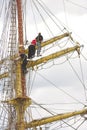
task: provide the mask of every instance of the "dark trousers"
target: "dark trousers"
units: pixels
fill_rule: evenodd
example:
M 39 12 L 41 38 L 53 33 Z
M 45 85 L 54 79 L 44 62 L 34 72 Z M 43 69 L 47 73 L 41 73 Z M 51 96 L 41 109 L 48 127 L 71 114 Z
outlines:
M 26 66 L 28 61 L 27 60 L 27 56 L 25 54 L 21 54 L 20 56 L 22 60 L 21 69 L 22 67 L 22 71 L 24 74 L 28 71 L 27 70 Z
M 35 55 L 35 46 L 34 45 L 30 45 L 28 48 L 28 57 L 29 59 L 34 57 Z

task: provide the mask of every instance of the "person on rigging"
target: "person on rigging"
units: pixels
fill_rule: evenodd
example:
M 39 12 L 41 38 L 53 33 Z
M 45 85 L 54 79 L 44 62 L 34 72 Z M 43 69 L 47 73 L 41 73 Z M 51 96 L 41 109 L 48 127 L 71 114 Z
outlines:
M 34 57 L 35 57 L 35 50 L 36 52 L 35 48 L 36 44 L 36 39 L 32 40 L 31 45 L 29 45 L 28 50 L 28 59 L 30 59 Z
M 21 60 L 22 58 L 22 62 L 21 66 L 23 74 L 26 74 L 27 73 L 27 69 L 26 66 L 28 61 L 27 60 L 27 56 L 24 54 L 20 54 Z
M 36 38 L 37 52 L 37 56 L 42 56 L 40 55 L 41 49 L 41 42 L 43 41 L 43 37 L 40 32 L 39 34 L 38 32 L 38 36 Z

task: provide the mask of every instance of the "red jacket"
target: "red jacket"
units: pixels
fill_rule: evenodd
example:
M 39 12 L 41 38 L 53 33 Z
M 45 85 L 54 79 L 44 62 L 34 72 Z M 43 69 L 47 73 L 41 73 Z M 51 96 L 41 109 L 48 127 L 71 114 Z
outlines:
M 31 44 L 34 45 L 36 45 L 36 39 L 32 40 Z

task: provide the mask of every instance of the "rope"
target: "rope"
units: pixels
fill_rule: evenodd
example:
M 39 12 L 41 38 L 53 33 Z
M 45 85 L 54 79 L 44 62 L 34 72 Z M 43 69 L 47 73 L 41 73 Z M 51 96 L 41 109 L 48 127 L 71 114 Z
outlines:
M 57 89 L 58 89 L 73 99 L 78 102 L 85 106 L 85 104 L 74 97 L 72 96 L 68 93 L 62 89 L 57 87 L 54 83 L 43 76 L 39 73 L 37 74 L 39 75 L 44 79 L 47 81 Z
M 85 89 L 86 91 L 87 89 L 85 86 L 85 85 L 83 81 L 82 82 L 79 76 L 71 64 L 69 60 L 68 61 L 69 63 L 76 75 L 83 86 L 84 87 L 85 97 L 87 100 L 86 95 Z M 81 71 L 82 73 L 82 69 L 81 64 L 80 62 Z M 82 74 L 82 79 L 83 77 L 83 72 Z
M 35 4 L 34 0 L 33 1 L 33 2 L 38 12 L 44 23 L 48 29 L 51 33 L 53 35 L 52 31 L 51 30 L 47 24 L 44 18 L 39 10 L 38 6 Z
M 38 27 L 36 21 L 34 10 L 32 4 L 31 5 L 32 11 L 35 23 L 36 32 L 38 32 Z M 31 0 L 31 1 L 32 1 L 33 0 Z
M 33 103 L 39 106 L 50 114 L 53 115 L 55 115 L 49 111 L 49 110 L 37 103 L 33 100 Z
M 65 0 L 68 2 L 73 4 L 74 5 L 84 9 L 87 9 L 87 7 L 85 7 L 72 1 L 70 0 Z
M 40 0 L 42 3 L 42 5 L 43 9 L 45 7 L 46 9 L 43 10 L 49 15 L 47 16 L 51 16 L 50 17 L 54 22 L 61 31 L 63 32 L 64 29 L 67 30 L 63 23 L 61 23 L 63 22 L 59 20 L 51 11 L 42 0 Z M 63 28 L 62 30 L 61 28 L 58 24 L 58 21 L 59 22 L 59 23 Z M 56 18 L 54 19 L 57 20 L 57 22 L 55 21 L 54 20 L 52 17 Z M 43 6 L 44 4 L 44 7 L 43 8 Z M 48 11 L 48 12 L 47 13 L 47 11 Z
M 35 79 L 37 70 L 36 69 L 33 80 L 32 81 L 30 92 L 30 95 L 33 88 L 33 86 Z
M 60 125 L 58 125 L 55 127 L 55 130 L 61 129 L 61 128 L 65 128 L 68 127 L 68 126 L 71 127 L 72 129 L 77 130 L 77 128 L 74 128 L 72 125 L 74 125 L 81 120 L 81 117 L 75 121 L 75 119 L 76 117 L 72 117 L 72 118 L 70 118 L 67 120 L 67 122 L 64 121 L 63 119 Z M 68 123 L 71 122 L 72 120 L 74 120 L 74 122 L 71 124 Z M 65 123 L 67 126 L 65 126 Z M 52 130 L 54 130 L 54 128 Z M 64 125 L 64 126 L 63 126 Z
M 64 9 L 65 15 L 65 19 L 67 26 L 68 24 L 68 23 L 66 11 L 65 0 L 63 0 Z
M 40 0 L 37 0 L 39 4 L 43 9 L 45 12 L 49 17 L 55 24 L 61 31 L 63 31 L 57 23 L 52 17 L 53 16 L 54 16 L 52 13 L 42 1 L 42 5 L 39 1 Z M 44 5 L 44 6 L 43 7 L 43 5 Z
M 78 130 L 78 128 L 86 121 L 85 118 L 80 125 L 77 125 L 79 126 L 75 129 Z
M 81 59 L 79 59 L 80 61 L 80 66 L 82 75 L 82 79 L 84 86 L 83 84 L 84 90 L 85 99 L 87 100 L 86 90 L 87 90 L 86 86 L 85 85 L 83 73 L 82 66 Z
M 4 5 L 4 0 L 3 0 L 1 5 L 0 12 L 0 17 L 1 17 Z

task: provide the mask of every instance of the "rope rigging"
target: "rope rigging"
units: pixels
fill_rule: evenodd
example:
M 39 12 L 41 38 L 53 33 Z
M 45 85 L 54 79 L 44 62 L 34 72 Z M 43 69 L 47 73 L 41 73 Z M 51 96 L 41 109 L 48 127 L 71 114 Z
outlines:
M 86 91 L 87 89 L 84 83 L 83 74 L 82 70 L 81 59 L 80 62 L 80 66 L 81 70 L 80 68 L 82 76 L 82 81 L 79 75 L 77 73 L 72 64 L 71 65 L 69 58 L 68 61 L 70 65 L 75 73 L 75 74 L 78 78 L 84 88 L 85 100 L 86 98 Z M 56 64 L 52 63 L 54 64 L 50 66 L 51 67 Z M 46 68 L 40 68 L 43 69 L 48 69 Z M 66 61 L 67 61 L 67 60 L 66 59 Z M 48 67 L 48 68 L 49 68 L 50 67 Z
M 78 102 L 85 106 L 85 104 L 72 96 L 68 93 L 63 90 L 64 89 L 59 88 L 52 82 L 43 76 L 39 73 L 38 74 L 47 81 L 57 89 L 58 89 L 73 99 Z
M 3 58 L 7 56 L 7 53 L 4 52 L 8 52 L 8 44 L 7 46 L 8 38 L 7 38 L 9 34 L 8 28 L 9 29 L 10 13 L 9 15 L 10 9 L 10 2 L 9 2 L 8 6 L 6 2 L 5 4 L 5 8 L 4 12 L 5 16 L 4 14 L 4 19 L 3 23 L 4 23 L 2 32 L 1 39 L 2 39 L 0 45 L 1 43 L 1 47 L 3 47 L 1 50 L 0 54 L 1 56 L 0 57 Z M 4 47 L 5 45 L 5 49 Z
M 33 2 L 32 0 L 31 5 L 32 10 L 35 23 L 36 33 L 38 33 L 39 32 L 36 19 L 34 10 L 33 6 Z
M 77 76 L 82 85 L 83 85 L 84 89 L 85 98 L 87 101 L 87 97 L 86 93 L 87 89 L 84 83 L 83 74 L 82 70 L 81 61 L 80 62 L 81 71 L 82 77 L 82 81 L 76 71 L 72 65 L 68 59 L 68 61 L 73 70 Z
M 0 18 L 1 16 L 3 11 L 4 5 L 4 0 L 3 0 L 1 4 L 0 11 Z
M 39 3 L 41 2 L 37 0 L 38 3 L 44 10 L 53 21 L 58 27 L 59 27 L 56 23 L 52 18 L 51 15 L 52 15 L 50 11 L 49 14 L 46 10 L 47 8 L 42 5 L 44 4 Z M 46 24 L 45 21 L 45 20 L 40 12 L 41 12 L 38 7 L 38 5 L 37 7 L 34 0 L 33 2 L 36 8 L 42 19 L 45 24 Z M 76 74 L 79 79 L 84 87 L 85 90 L 84 91 L 86 90 L 85 85 L 83 82 L 83 80 L 82 82 L 77 74 Z M 85 98 L 86 96 L 86 91 L 85 93 Z M 83 73 L 82 76 L 83 78 Z M 46 9 L 45 10 L 45 8 L 46 8 Z M 47 24 L 47 26 L 48 26 L 48 25 Z M 51 33 L 51 30 L 50 31 Z M 62 30 L 61 29 L 61 31 L 62 31 Z M 53 35 L 53 34 L 52 33 L 52 35 Z M 50 48 L 49 47 L 49 49 L 50 49 Z M 81 65 L 80 64 L 80 66 L 81 66 Z M 81 69 L 81 71 L 82 71 L 82 70 Z M 76 73 L 76 72 L 75 71 L 75 73 Z
M 33 16 L 34 20 L 32 20 L 36 22 L 35 23 L 36 29 L 34 29 L 38 31 L 37 20 L 35 15 L 38 13 L 44 24 L 47 28 L 49 32 L 48 33 L 50 32 L 52 36 L 54 36 L 53 31 L 52 33 L 51 29 L 48 24 L 44 17 L 48 17 L 49 17 L 50 21 L 51 21 L 55 24 L 53 25 L 57 25 L 55 27 L 56 30 L 58 28 L 62 33 L 64 29 L 67 31 L 69 31 L 62 25 L 64 24 L 61 25 L 62 29 L 60 28 L 59 24 L 63 23 L 59 21 L 60 20 L 56 18 L 58 17 L 54 17 L 56 16 L 47 8 L 45 4 L 41 1 L 35 0 L 37 1 L 32 1 L 31 6 L 33 14 Z M 34 4 L 35 10 L 33 7 Z M 43 15 L 44 13 L 44 16 Z M 58 33 L 58 30 L 57 31 Z
M 56 23 L 56 19 L 54 15 L 47 7 L 44 3 L 44 2 L 41 1 L 41 2 L 37 0 L 39 4 L 43 9 L 45 12 L 54 23 L 61 31 L 63 31 L 60 27 L 57 22 L 59 22 L 58 19 Z M 55 19 L 53 19 L 54 16 Z M 43 5 L 44 5 L 44 6 L 43 7 Z M 65 28 L 65 27 L 64 26 L 64 28 Z
M 41 13 L 41 12 L 38 7 L 37 4 L 35 4 L 34 0 L 33 2 L 39 14 L 47 28 L 51 33 L 53 36 L 53 34 L 45 20 Z
M 85 9 L 87 9 L 87 7 L 81 5 L 76 3 L 77 2 L 74 2 L 70 0 L 65 0 L 68 2 L 78 7 Z
M 81 119 L 81 117 L 77 118 L 76 117 L 73 117 L 67 120 L 67 122 L 65 121 L 64 120 L 60 121 L 61 122 L 60 125 L 58 125 L 58 122 L 55 122 L 55 123 L 50 124 L 49 129 L 50 127 L 53 127 L 53 130 L 54 128 L 60 129 L 60 128 L 67 128 L 68 126 L 74 129 L 74 130 L 78 130 L 78 128 L 85 122 L 85 119 L 83 119 L 83 120 Z M 41 106 L 40 104 L 38 104 L 34 101 L 34 104 L 35 104 L 41 108 L 47 111 L 47 112 L 51 112 L 47 110 L 48 109 Z M 41 114 L 38 112 L 37 107 L 34 107 L 42 119 L 42 118 Z M 80 121 L 80 123 L 75 127 L 74 125 L 76 125 Z M 57 114 L 56 112 L 55 114 Z M 71 123 L 71 121 L 73 122 Z M 57 124 L 57 126 L 56 125 Z M 53 114 L 52 115 L 53 115 Z M 81 121 L 82 120 L 82 121 Z M 66 125 L 65 125 L 66 124 Z M 54 127 L 53 126 L 54 126 Z M 51 129 L 52 129 L 52 128 Z
M 42 4 L 41 6 L 44 8 L 45 11 L 51 19 L 55 24 L 61 31 L 62 32 L 64 32 L 64 30 L 68 31 L 65 26 L 62 22 L 62 21 L 59 20 L 57 16 L 56 18 L 56 14 L 55 16 L 51 11 L 46 5 L 43 1 L 40 0 Z M 58 24 L 59 22 L 59 26 Z M 43 5 L 44 5 L 45 6 L 43 6 Z M 54 20 L 54 18 L 55 18 L 55 19 Z M 61 26 L 61 27 L 60 28 L 60 26 Z M 62 30 L 62 28 L 63 28 L 63 29 Z
M 34 75 L 32 75 L 32 70 L 30 67 L 28 70 L 29 72 L 25 77 L 27 81 L 26 84 L 27 92 L 26 96 L 33 97 L 31 96 L 32 94 L 33 88 L 34 86 L 37 87 L 36 84 L 34 84 L 36 76 L 38 75 L 47 81 L 50 85 L 51 88 L 51 85 L 56 88 L 56 89 L 61 91 L 63 93 L 71 98 L 76 101 L 77 106 L 78 104 L 83 106 L 86 107 L 86 102 L 83 102 L 79 100 L 73 96 L 69 93 L 65 91 L 61 88 L 59 87 L 54 83 L 48 79 L 44 76 L 39 73 L 38 72 L 37 70 L 40 70 L 39 67 L 41 67 L 41 69 L 48 69 L 49 67 L 45 67 L 43 66 L 48 64 L 44 63 L 42 64 L 44 65 L 36 66 L 36 69 L 34 67 Z M 38 32 L 38 28 L 37 19 L 36 20 L 34 9 L 36 9 L 43 22 L 46 27 L 48 32 L 50 32 L 51 35 L 54 36 L 54 34 L 49 26 L 49 25 L 45 19 L 42 14 L 43 10 L 42 12 L 43 9 L 45 14 L 46 12 L 46 16 L 50 16 L 49 17 L 56 26 L 61 32 L 68 31 L 63 24 L 63 28 L 61 27 L 62 25 L 62 22 L 60 27 L 59 25 L 60 21 L 57 19 L 56 18 L 43 2 L 40 0 L 32 0 L 31 2 L 31 6 L 33 14 L 33 17 L 35 22 L 36 32 Z M 43 104 L 39 104 L 33 100 L 33 102 L 32 100 L 33 105 L 29 104 L 28 104 L 27 100 L 23 105 L 23 107 L 27 106 L 29 105 L 29 109 L 28 107 L 25 113 L 26 113 L 25 115 L 29 114 L 23 118 L 26 118 L 24 119 L 27 123 L 27 117 L 30 121 L 33 120 L 34 120 L 33 115 L 33 110 L 31 111 L 32 108 L 35 108 L 39 116 L 42 117 L 42 116 L 38 110 L 38 108 L 40 108 L 42 109 L 50 115 L 54 115 L 58 113 L 58 111 L 67 110 L 62 108 L 54 109 L 49 106 L 49 108 L 48 108 L 46 103 L 43 107 Z M 82 78 L 81 76 L 82 80 L 75 70 L 73 66 L 70 61 L 70 58 L 74 55 L 73 51 L 72 54 L 65 56 L 65 57 L 64 61 L 61 61 L 61 63 L 55 63 L 54 59 L 50 61 L 53 63 L 50 66 L 50 68 L 56 65 L 62 64 L 68 61 L 68 62 L 83 86 L 84 88 L 85 98 L 87 98 L 86 95 L 86 91 L 87 89 L 85 85 L 83 72 L 82 68 L 82 64 L 80 60 L 80 67 Z M 53 43 L 54 45 L 50 47 L 46 48 L 44 52 L 51 49 L 51 48 L 55 47 L 58 49 L 62 49 L 69 45 L 73 44 L 74 46 L 75 42 L 71 37 L 71 33 L 69 37 L 69 38 L 62 41 Z M 5 26 L 4 27 L 2 37 L 4 42 L 5 35 L 3 34 L 7 32 L 6 37 L 9 36 L 10 33 L 9 28 L 10 15 L 8 14 L 10 10 L 10 5 L 8 5 L 8 10 L 7 8 L 5 14 L 6 12 L 5 18 L 8 20 L 3 22 L 5 22 Z M 62 122 L 59 126 L 55 127 L 55 130 L 58 129 L 69 126 L 70 127 L 75 130 L 79 129 L 79 127 L 86 121 L 84 120 L 75 128 L 74 129 L 73 124 L 77 123 L 79 121 L 77 120 L 73 123 L 68 122 L 71 120 L 66 121 L 62 120 L 61 122 Z M 27 1 L 25 1 L 23 6 L 24 10 L 22 10 L 24 14 L 23 20 L 25 24 L 24 25 L 24 29 L 25 39 L 24 39 L 26 42 L 27 38 L 27 27 L 26 23 L 27 19 L 26 12 L 27 12 L 26 7 Z M 1 90 L 4 91 L 5 91 L 4 98 L 3 99 L 7 100 L 11 96 L 7 97 L 6 96 L 10 94 L 11 95 L 14 97 L 13 93 L 10 93 L 10 85 L 7 84 L 4 89 Z M 4 119 L 7 120 L 10 116 L 6 117 L 8 116 L 5 117 L 5 114 L 6 110 L 3 110 L 1 109 L 9 109 L 7 108 L 9 107 L 5 108 L 7 106 L 2 105 L 4 106 L 1 106 L 0 110 L 2 110 L 2 114 L 1 112 L 0 115 L 0 120 L 2 117 L 4 113 Z M 13 110 L 11 111 L 7 110 L 9 113 L 10 111 L 10 115 L 12 115 L 14 111 Z M 0 52 L 0 54 L 2 57 L 3 58 L 7 56 L 6 55 L 3 57 L 3 52 Z M 13 121 L 16 119 L 15 116 L 12 116 L 12 121 Z M 7 43 L 8 43 L 8 39 L 6 39 L 6 41 L 4 45 Z M 4 127 L 5 122 L 1 123 Z M 8 47 L 7 47 L 4 53 L 6 52 Z M 74 118 L 69 118 L 72 120 L 74 120 Z M 63 123 L 67 125 L 65 126 L 63 126 Z M 24 96 L 21 100 L 23 99 L 23 101 L 25 97 Z M 20 92 L 20 90 L 17 90 L 17 92 Z M 33 8 L 33 4 L 34 6 L 36 8 Z M 13 79 L 14 79 L 14 77 L 10 77 Z M 5 90 L 7 89 L 8 91 L 6 92 Z M 14 102 L 17 101 L 16 98 Z M 32 80 L 29 78 L 32 77 Z M 36 81 L 39 83 L 39 80 Z M 17 85 L 14 84 L 14 87 Z M 65 103 L 68 104 L 70 105 L 70 103 Z M 1 46 L 3 45 L 1 42 Z M 10 59 L 9 57 L 6 59 Z M 14 88 L 13 89 L 12 91 L 14 91 Z M 20 117 L 19 115 L 18 120 Z M 71 41 L 71 42 L 68 41 L 72 40 Z M 17 42 L 16 40 L 15 44 Z M 14 104 L 9 105 L 10 106 Z M 18 105 L 17 103 L 16 107 Z M 30 110 L 31 112 L 31 113 L 29 112 Z M 3 49 L 4 51 L 4 46 Z M 14 50 L 13 47 L 12 49 Z M 19 101 L 19 96 L 18 99 Z M 21 101 L 21 103 L 20 106 L 22 103 Z M 37 106 L 32 106 L 35 105 Z M 69 110 L 68 108 L 67 111 Z M 55 111 L 58 110 L 57 112 Z M 10 120 L 9 123 L 10 125 Z M 7 79 L 6 82 L 7 83 Z M 52 103 L 51 105 L 53 105 Z M 7 112 L 6 114 L 8 114 Z M 40 7 L 42 8 L 39 8 Z M 57 22 L 58 21 L 58 24 Z M 10 68 L 9 69 L 10 71 Z M 19 83 L 20 85 L 20 82 Z M 64 106 L 64 103 L 63 104 Z M 13 119 L 14 117 L 14 120 Z M 2 120 L 3 122 L 3 119 Z
M 64 121 L 62 121 L 66 124 L 68 125 L 66 126 L 69 126 L 74 129 L 77 130 L 78 127 L 79 128 L 82 123 L 83 125 L 84 120 L 79 126 L 78 124 L 77 128 L 74 128 L 73 126 L 69 124 Z M 38 105 L 41 107 L 39 104 Z M 36 108 L 36 107 L 35 106 L 35 108 Z M 37 111 L 38 111 L 38 110 L 37 109 Z M 75 125 L 75 122 L 74 123 Z M 57 128 L 58 128 L 58 127 L 57 126 Z M 64 128 L 65 128 L 65 127 L 64 126 Z

